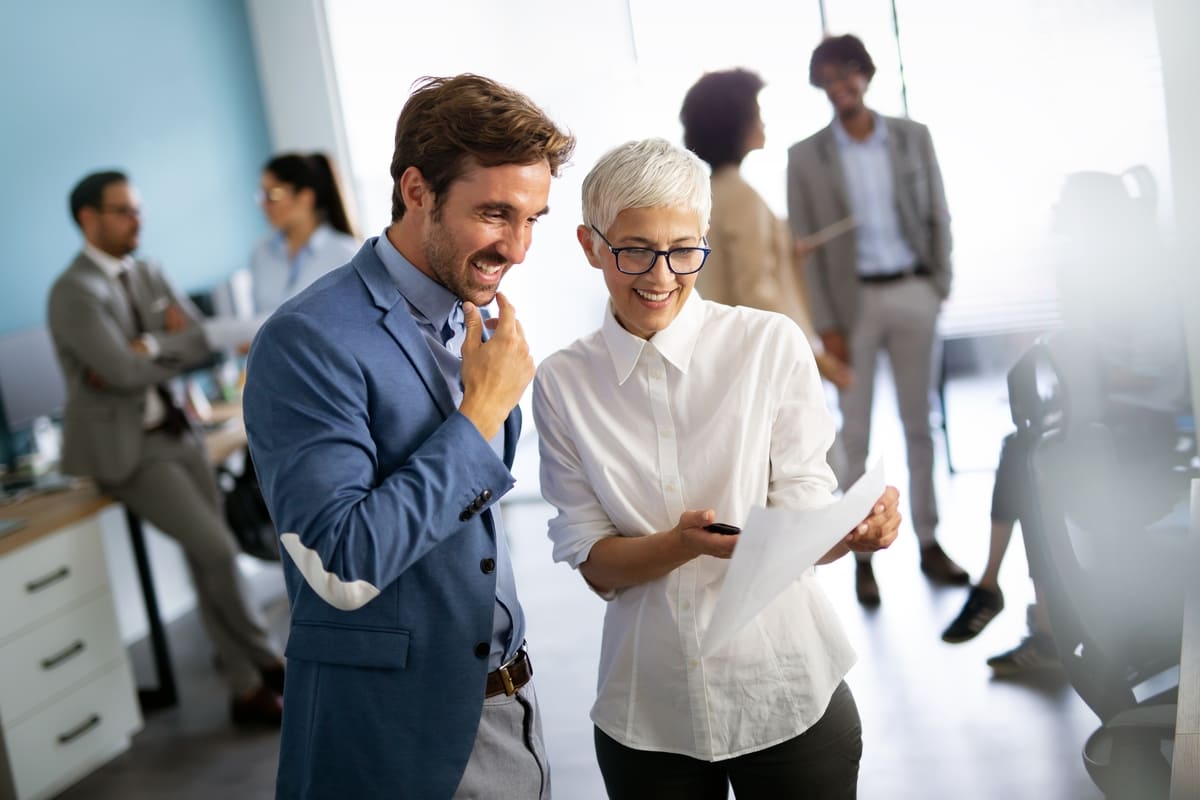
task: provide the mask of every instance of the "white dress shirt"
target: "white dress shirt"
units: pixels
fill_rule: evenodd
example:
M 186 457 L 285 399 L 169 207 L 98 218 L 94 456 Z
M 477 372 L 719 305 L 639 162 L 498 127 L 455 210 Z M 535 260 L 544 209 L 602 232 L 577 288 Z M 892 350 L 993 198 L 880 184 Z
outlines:
M 693 291 L 673 323 L 646 341 L 622 329 L 609 308 L 600 330 L 552 355 L 540 365 L 534 385 L 533 410 L 539 437 L 542 494 L 558 511 L 549 528 L 554 558 L 579 568 L 596 542 L 608 536 L 642 536 L 674 527 L 682 511 L 714 508 L 717 520 L 741 526 L 754 505 L 807 509 L 831 503 L 835 480 L 825 458 L 835 434 L 811 351 L 801 329 L 784 315 L 704 301 Z M 810 568 L 716 654 L 702 659 L 698 648 L 730 562 L 702 555 L 654 581 L 612 592 L 604 623 L 597 698 L 590 717 L 607 735 L 630 748 L 677 753 L 712 761 L 756 751 L 793 738 L 817 722 L 855 657 L 829 602 Z

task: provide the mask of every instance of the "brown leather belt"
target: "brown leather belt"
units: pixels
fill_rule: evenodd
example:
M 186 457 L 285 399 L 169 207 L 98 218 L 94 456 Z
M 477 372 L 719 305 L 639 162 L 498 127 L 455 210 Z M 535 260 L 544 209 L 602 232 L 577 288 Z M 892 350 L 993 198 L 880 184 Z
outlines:
M 524 648 L 521 648 L 511 660 L 486 676 L 485 698 L 490 698 L 502 694 L 511 695 L 530 681 L 533 673 L 531 662 Z

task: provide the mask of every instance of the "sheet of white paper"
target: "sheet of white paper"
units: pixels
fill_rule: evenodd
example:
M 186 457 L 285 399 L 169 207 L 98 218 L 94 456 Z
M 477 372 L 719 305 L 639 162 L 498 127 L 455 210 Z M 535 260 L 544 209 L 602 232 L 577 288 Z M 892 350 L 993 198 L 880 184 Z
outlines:
M 804 241 L 814 247 L 818 247 L 847 232 L 854 229 L 857 225 L 856 219 L 852 216 L 847 216 L 804 238 Z
M 746 521 L 733 555 L 710 622 L 701 642 L 701 654 L 708 657 L 722 646 L 869 514 L 873 504 L 882 494 L 885 486 L 883 463 L 881 459 L 836 502 L 823 508 L 799 511 L 774 508 L 754 508 Z

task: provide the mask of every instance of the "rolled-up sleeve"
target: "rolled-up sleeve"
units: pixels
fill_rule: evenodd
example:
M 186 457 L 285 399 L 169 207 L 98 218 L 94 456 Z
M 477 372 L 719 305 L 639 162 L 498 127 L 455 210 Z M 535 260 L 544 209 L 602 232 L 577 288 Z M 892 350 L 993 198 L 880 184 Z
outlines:
M 772 423 L 770 441 L 770 479 L 767 502 L 769 506 L 796 509 L 816 508 L 832 503 L 836 480 L 827 460 L 835 435 L 833 419 L 826 405 L 817 367 L 810 348 L 802 332 L 788 321 L 781 320 L 779 334 L 773 338 L 778 344 L 774 354 L 777 359 L 776 374 L 784 377 L 777 395 L 780 401 Z
M 559 513 L 549 522 L 549 536 L 553 544 L 553 557 L 556 562 L 565 562 L 576 569 L 588 559 L 591 549 L 597 541 L 617 534 L 615 528 L 592 489 L 574 441 L 574 433 L 558 413 L 556 374 L 543 366 L 534 382 L 533 409 L 539 444 L 541 490 L 545 500 L 557 509 Z

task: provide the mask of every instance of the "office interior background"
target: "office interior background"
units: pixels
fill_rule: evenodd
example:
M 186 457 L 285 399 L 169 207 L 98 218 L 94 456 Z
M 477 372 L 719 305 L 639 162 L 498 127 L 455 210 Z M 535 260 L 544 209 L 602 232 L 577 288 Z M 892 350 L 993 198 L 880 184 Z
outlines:
M 1195 258 L 1200 216 L 1200 59 L 1193 45 L 1200 18 L 1191 0 L 1019 0 L 989 4 L 931 0 L 740 0 L 598 0 L 575 7 L 547 0 L 410 4 L 384 0 L 122 0 L 113 3 L 51 0 L 4 7 L 0 38 L 5 253 L 0 290 L 0 398 L 4 403 L 5 457 L 14 463 L 36 417 L 60 413 L 63 395 L 44 330 L 47 291 L 80 246 L 65 196 L 78 177 L 100 167 L 127 170 L 145 204 L 140 255 L 160 262 L 175 285 L 195 294 L 215 290 L 245 268 L 253 243 L 269 231 L 254 197 L 261 166 L 273 152 L 324 150 L 339 164 L 363 236 L 378 235 L 389 222 L 391 182 L 388 172 L 396 117 L 414 81 L 422 76 L 476 71 L 520 88 L 579 138 L 575 158 L 552 187 L 549 216 L 539 223 L 529 258 L 506 278 L 506 291 L 518 309 L 536 361 L 598 326 L 606 299 L 603 284 L 581 258 L 575 239 L 581 178 L 603 150 L 628 139 L 656 135 L 680 141 L 679 106 L 686 88 L 705 71 L 739 66 L 756 70 L 768 84 L 760 96 L 768 145 L 748 158 L 742 172 L 782 217 L 786 148 L 829 122 L 828 101 L 807 82 L 808 56 L 824 32 L 859 34 L 877 62 L 867 104 L 885 114 L 910 115 L 932 129 L 953 218 L 955 282 L 942 322 L 959 332 L 986 331 L 996 324 L 1027 332 L 1052 325 L 1058 310 L 1052 270 L 1059 244 L 1049 224 L 1062 181 L 1070 172 L 1147 166 L 1158 183 L 1160 229 L 1180 262 L 1185 298 L 1200 297 Z M 182 618 L 194 607 L 181 557 L 169 541 L 155 537 L 152 552 L 166 619 Z M 118 587 L 133 583 L 120 515 L 107 515 L 105 542 Z M 147 632 L 135 592 L 116 591 L 122 638 L 131 643 Z M 534 433 L 529 424 L 516 499 L 537 499 Z M 1188 319 L 1188 360 L 1193 399 L 1200 395 L 1200 331 Z M 956 350 L 965 373 L 1013 354 L 981 347 Z M 968 427 L 972 409 L 960 407 L 954 417 Z M 264 568 L 247 560 L 248 575 Z

